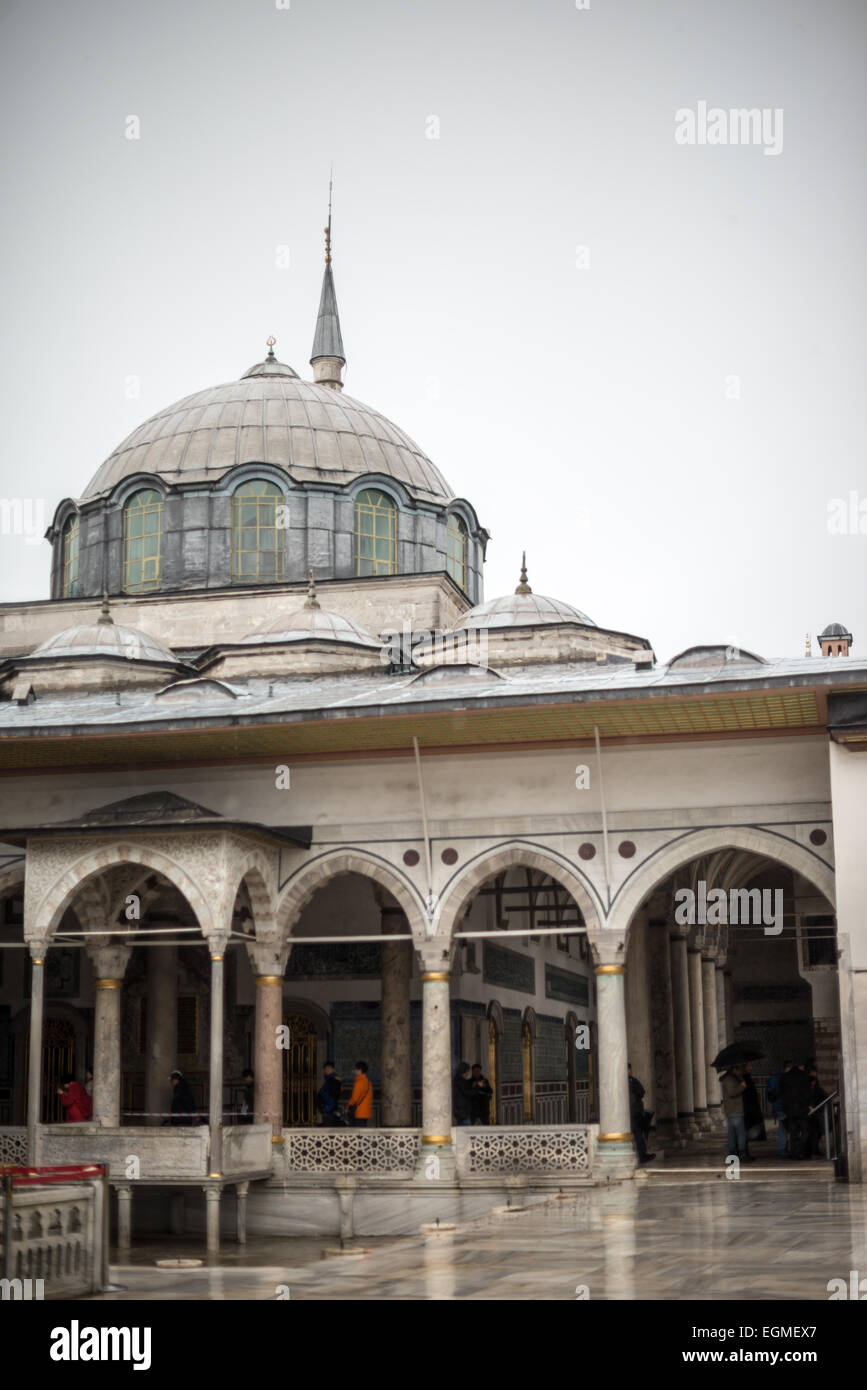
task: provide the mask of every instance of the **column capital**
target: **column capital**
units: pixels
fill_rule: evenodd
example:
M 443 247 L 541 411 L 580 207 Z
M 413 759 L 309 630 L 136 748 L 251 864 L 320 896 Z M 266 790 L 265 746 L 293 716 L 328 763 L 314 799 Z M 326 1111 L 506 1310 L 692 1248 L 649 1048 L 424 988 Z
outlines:
M 39 965 L 44 965 L 45 959 L 47 952 L 51 945 L 51 938 L 38 938 L 34 939 L 30 939 L 27 943 L 32 963 Z
M 289 946 L 265 942 L 263 943 L 246 943 L 246 949 L 258 985 L 259 979 L 265 980 L 279 977 L 281 983 L 284 976 L 289 953 Z
M 423 977 L 429 974 L 444 973 L 449 976 L 451 969 L 451 942 L 441 937 L 425 943 L 416 948 L 420 971 Z
M 107 945 L 88 947 L 87 952 L 97 979 L 97 987 L 112 987 L 101 983 L 103 981 L 115 981 L 122 982 L 132 953 L 132 945 Z

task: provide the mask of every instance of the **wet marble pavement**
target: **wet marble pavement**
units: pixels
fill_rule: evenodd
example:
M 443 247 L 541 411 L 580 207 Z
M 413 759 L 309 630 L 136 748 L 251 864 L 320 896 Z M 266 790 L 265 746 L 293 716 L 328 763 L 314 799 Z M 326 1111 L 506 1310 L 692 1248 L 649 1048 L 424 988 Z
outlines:
M 126 1265 L 112 1265 L 112 1278 L 124 1289 L 102 1296 L 109 1299 L 228 1300 L 562 1300 L 584 1296 L 600 1300 L 827 1300 L 829 1279 L 848 1279 L 851 1269 L 867 1275 L 867 1189 L 843 1184 L 788 1185 L 720 1181 L 698 1185 L 626 1186 L 590 1189 L 540 1203 L 514 1214 L 494 1214 L 436 1234 L 349 1241 L 341 1254 L 335 1240 L 253 1237 L 244 1251 L 227 1244 L 216 1264 L 181 1270 L 156 1268 L 157 1258 L 202 1257 L 202 1248 L 191 1241 L 139 1245 Z

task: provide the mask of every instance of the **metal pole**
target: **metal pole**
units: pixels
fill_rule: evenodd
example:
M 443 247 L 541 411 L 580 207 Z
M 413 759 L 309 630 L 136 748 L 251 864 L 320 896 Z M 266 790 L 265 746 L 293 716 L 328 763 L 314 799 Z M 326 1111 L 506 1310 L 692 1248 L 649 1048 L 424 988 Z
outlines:
M 417 737 L 413 737 L 413 742 L 420 798 L 425 851 L 425 857 L 427 876 L 428 895 L 430 900 L 433 891 L 432 884 L 432 862 L 422 772 L 419 745 Z
M 607 898 L 606 907 L 610 908 L 611 899 L 610 884 L 610 868 L 606 805 L 605 801 L 600 739 L 598 727 L 594 725 L 594 732 L 600 788 L 600 800 L 603 834 L 603 847 Z

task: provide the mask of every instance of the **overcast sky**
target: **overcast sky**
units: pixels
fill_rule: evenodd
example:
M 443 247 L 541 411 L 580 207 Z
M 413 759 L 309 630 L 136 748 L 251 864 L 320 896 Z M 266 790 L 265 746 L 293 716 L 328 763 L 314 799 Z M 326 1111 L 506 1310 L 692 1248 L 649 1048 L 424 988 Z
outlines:
M 111 449 L 143 419 L 194 390 L 236 378 L 262 355 L 273 332 L 278 356 L 306 376 L 321 279 L 329 165 L 334 162 L 334 269 L 347 358 L 346 390 L 406 428 L 491 531 L 485 595 L 511 591 L 525 547 L 534 590 L 572 601 L 601 625 L 648 636 L 662 660 L 698 641 L 732 641 L 767 656 L 803 654 L 805 634 L 838 620 L 855 632 L 855 654 L 867 654 L 867 467 L 865 463 L 865 222 L 867 6 L 860 0 L 594 0 L 583 10 L 572 0 L 290 0 L 79 0 L 3 0 L 0 145 L 3 195 L 3 496 L 44 498 L 47 522 L 61 497 L 78 495 Z M 675 112 L 766 107 L 768 139 L 754 144 L 678 144 Z M 47 598 L 48 545 L 0 536 L 0 593 L 4 599 Z M 828 503 L 856 492 L 866 534 L 829 534 Z

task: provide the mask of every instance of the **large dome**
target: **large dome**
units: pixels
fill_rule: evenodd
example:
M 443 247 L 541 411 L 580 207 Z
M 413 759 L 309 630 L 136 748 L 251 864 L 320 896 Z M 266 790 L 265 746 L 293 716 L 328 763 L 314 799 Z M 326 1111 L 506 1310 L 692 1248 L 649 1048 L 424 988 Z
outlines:
M 141 473 L 157 475 L 168 483 L 214 482 L 234 466 L 250 462 L 272 464 L 284 469 L 298 482 L 325 482 L 342 486 L 358 476 L 373 472 L 387 475 L 404 486 L 415 500 L 445 504 L 454 496 L 442 475 L 405 432 L 371 408 L 332 388 L 302 381 L 290 366 L 273 361 L 256 365 L 238 381 L 197 392 L 161 411 L 134 430 L 105 461 L 82 494 L 87 499 L 106 493 L 123 479 Z

